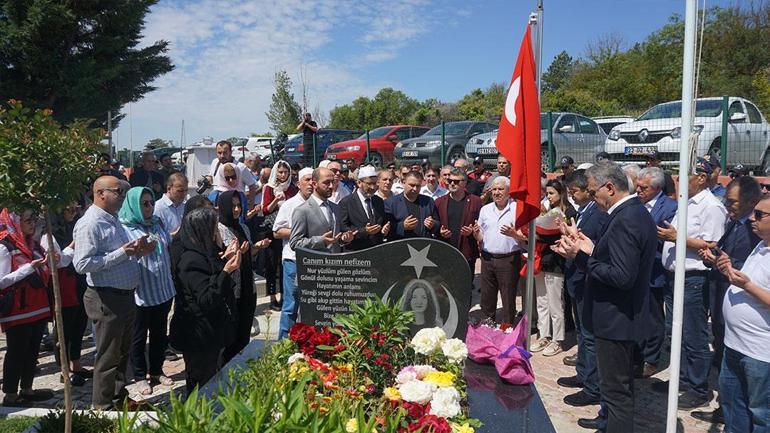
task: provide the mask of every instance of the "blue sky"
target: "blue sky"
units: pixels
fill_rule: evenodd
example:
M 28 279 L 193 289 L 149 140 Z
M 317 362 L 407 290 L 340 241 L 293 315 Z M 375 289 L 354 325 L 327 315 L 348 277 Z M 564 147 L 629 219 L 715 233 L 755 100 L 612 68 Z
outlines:
M 309 108 L 326 114 L 336 105 L 348 103 L 358 96 L 373 96 L 382 87 L 390 86 L 420 100 L 431 97 L 453 102 L 474 88 L 509 80 L 529 14 L 536 6 L 536 0 L 484 0 L 475 2 L 451 0 L 172 0 L 161 0 L 148 15 L 143 45 L 162 38 L 171 42 L 170 55 L 177 69 L 156 81 L 157 90 L 131 106 L 129 115 L 114 134 L 118 146 L 138 149 L 154 137 L 180 141 L 181 119 L 185 119 L 187 145 L 208 136 L 218 139 L 270 130 L 264 114 L 269 108 L 274 72 L 284 68 L 295 83 L 295 96 L 298 100 L 300 71 L 304 69 L 308 83 Z M 622 36 L 626 47 L 641 40 L 667 22 L 672 13 L 684 14 L 684 0 L 545 0 L 544 67 L 563 49 L 574 57 L 581 57 L 588 43 L 610 33 Z M 728 2 L 711 0 L 709 6 Z

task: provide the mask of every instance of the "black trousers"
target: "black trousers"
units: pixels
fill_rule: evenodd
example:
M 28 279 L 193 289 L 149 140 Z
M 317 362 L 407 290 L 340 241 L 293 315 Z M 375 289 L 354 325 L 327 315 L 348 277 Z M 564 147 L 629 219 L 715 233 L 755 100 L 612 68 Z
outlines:
M 18 393 L 19 386 L 23 389 L 31 389 L 33 382 L 36 363 L 44 328 L 48 319 L 43 319 L 38 321 L 14 326 L 6 330 L 6 342 L 7 346 L 3 366 L 3 391 L 6 395 Z
M 158 376 L 163 374 L 162 368 L 165 357 L 165 351 L 168 345 L 167 326 L 169 312 L 172 304 L 171 300 L 155 306 L 137 306 L 131 352 L 131 360 L 135 380 L 144 380 L 148 374 L 152 376 Z M 147 342 L 149 333 L 149 345 Z
M 652 334 L 641 346 L 641 353 L 645 362 L 657 366 L 660 360 L 666 334 L 666 329 L 664 309 L 664 294 L 665 288 L 650 287 L 650 306 L 651 312 L 649 325 L 654 330 Z
M 248 294 L 242 293 L 241 297 L 237 300 L 238 316 L 235 339 L 233 343 L 225 348 L 222 356 L 224 365 L 226 363 L 236 355 L 249 343 L 251 336 L 251 332 L 256 306 L 256 294 L 252 293 Z
M 282 266 L 281 262 L 282 258 L 282 242 L 274 237 L 270 245 L 265 251 L 265 274 L 267 293 L 269 295 L 275 295 L 282 292 Z
M 511 324 L 516 315 L 515 295 L 518 283 L 521 258 L 521 254 L 517 252 L 507 257 L 495 258 L 486 253 L 482 252 L 481 275 L 480 279 L 481 285 L 481 310 L 486 317 L 496 321 L 496 310 L 498 291 L 501 298 L 503 307 L 502 322 Z
M 220 365 L 220 359 L 221 349 L 217 348 L 212 348 L 211 350 L 203 351 L 183 352 L 183 358 L 185 363 L 186 385 L 186 389 L 188 393 L 192 392 L 195 387 L 200 387 L 207 383 L 216 373 Z
M 634 415 L 634 355 L 636 351 L 636 343 L 632 341 L 619 341 L 595 337 L 597 363 L 600 385 L 600 393 L 607 410 L 607 425 L 605 433 L 633 433 Z

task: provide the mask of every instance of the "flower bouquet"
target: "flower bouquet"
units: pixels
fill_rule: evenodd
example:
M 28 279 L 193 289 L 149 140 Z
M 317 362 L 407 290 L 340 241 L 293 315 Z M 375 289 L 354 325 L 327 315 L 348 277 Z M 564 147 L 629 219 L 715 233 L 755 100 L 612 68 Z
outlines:
M 468 343 L 468 355 L 473 361 L 484 364 L 494 364 L 499 376 L 508 383 L 519 385 L 526 385 L 534 382 L 534 373 L 529 361 L 531 354 L 524 349 L 524 343 L 527 337 L 528 325 L 526 314 L 515 327 L 505 324 L 498 326 L 491 326 L 485 323 L 469 326 L 466 336 Z

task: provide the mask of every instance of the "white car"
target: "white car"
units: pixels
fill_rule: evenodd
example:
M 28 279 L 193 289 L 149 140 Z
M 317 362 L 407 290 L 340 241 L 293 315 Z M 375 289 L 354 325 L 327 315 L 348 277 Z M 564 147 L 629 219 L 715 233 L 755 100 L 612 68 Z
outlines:
M 645 156 L 653 151 L 657 151 L 664 165 L 678 164 L 681 138 L 681 101 L 674 101 L 656 105 L 632 122 L 621 124 L 612 129 L 605 143 L 605 150 L 613 160 L 621 162 L 644 162 Z M 738 97 L 728 97 L 727 148 L 727 167 L 739 164 L 763 173 L 770 168 L 770 153 L 767 148 L 770 143 L 770 126 L 755 105 L 746 99 Z M 693 132 L 697 134 L 696 155 L 701 157 L 710 154 L 720 157 L 721 153 L 723 98 L 719 97 L 697 99 L 694 116 Z
M 614 127 L 618 125 L 623 124 L 634 121 L 636 119 L 631 116 L 604 116 L 592 118 L 607 135 Z
M 237 158 L 247 155 L 250 153 L 255 153 L 259 155 L 262 160 L 270 160 L 272 156 L 271 151 L 271 144 L 275 139 L 271 137 L 243 137 L 233 147 L 233 155 Z

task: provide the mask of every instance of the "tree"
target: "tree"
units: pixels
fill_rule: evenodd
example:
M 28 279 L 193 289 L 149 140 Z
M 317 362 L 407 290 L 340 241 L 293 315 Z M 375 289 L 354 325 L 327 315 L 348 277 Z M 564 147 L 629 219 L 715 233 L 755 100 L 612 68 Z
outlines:
M 486 121 L 494 123 L 498 123 L 502 113 L 506 96 L 506 88 L 504 83 L 494 83 L 485 90 L 476 89 L 464 97 L 456 104 L 460 115 L 465 120 Z
M 565 86 L 570 78 L 574 74 L 577 64 L 577 63 L 565 50 L 556 55 L 548 68 L 542 76 L 542 91 L 555 91 Z
M 420 106 L 419 102 L 400 91 L 388 87 L 380 90 L 372 100 L 366 97 L 358 97 L 350 104 L 335 107 L 330 113 L 330 127 L 337 128 L 364 129 L 371 129 L 382 126 L 407 123 Z
M 155 139 L 151 139 L 145 146 L 145 149 L 150 150 L 154 150 L 154 149 L 170 147 L 171 146 L 171 142 L 169 140 L 165 140 L 160 138 L 153 138 Z
M 16 99 L 23 100 L 28 107 L 53 109 L 53 118 L 66 125 L 74 119 L 92 119 L 95 125 L 104 126 L 108 110 L 118 113 L 124 104 L 137 101 L 156 88 L 151 84 L 156 78 L 172 70 L 173 66 L 167 55 L 168 43 L 161 40 L 141 49 L 137 47 L 141 40 L 145 16 L 156 0 L 119 0 L 54 2 L 47 0 L 0 0 L 0 100 Z
M 292 134 L 300 120 L 302 114 L 291 90 L 292 84 L 291 80 L 285 70 L 281 70 L 275 73 L 274 83 L 275 91 L 272 96 L 272 101 L 270 105 L 269 110 L 266 114 L 269 123 L 274 131 L 278 133 Z
M 54 251 L 51 229 L 51 214 L 59 211 L 79 197 L 92 174 L 96 174 L 96 157 L 101 149 L 100 140 L 102 132 L 89 129 L 84 122 L 78 122 L 64 128 L 54 120 L 50 110 L 32 110 L 23 106 L 20 102 L 11 100 L 7 108 L 0 107 L 0 194 L 0 207 L 18 211 L 29 209 L 45 216 L 45 233 L 49 251 Z M 65 433 L 71 433 L 72 403 L 68 355 L 65 344 L 59 344 L 62 373 L 65 382 Z M 50 254 L 48 258 L 52 276 L 55 320 L 59 342 L 64 342 L 61 309 L 61 298 L 54 254 Z M 57 173 L 46 177 L 45 173 Z

